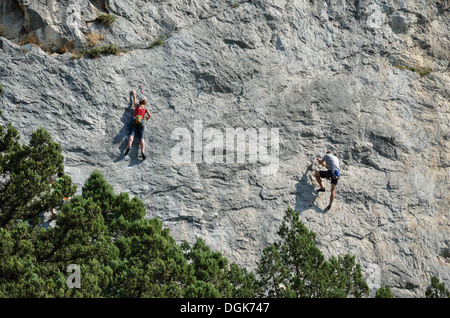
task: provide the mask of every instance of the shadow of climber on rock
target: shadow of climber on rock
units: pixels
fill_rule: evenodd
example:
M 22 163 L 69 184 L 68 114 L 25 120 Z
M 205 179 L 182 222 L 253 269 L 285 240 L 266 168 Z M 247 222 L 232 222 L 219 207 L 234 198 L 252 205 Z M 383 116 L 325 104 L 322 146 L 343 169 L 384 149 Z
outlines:
M 306 170 L 301 177 L 299 181 L 295 186 L 296 192 L 296 202 L 294 210 L 301 214 L 303 212 L 309 209 L 313 209 L 318 213 L 324 214 L 326 212 L 318 207 L 316 203 L 316 200 L 320 193 L 316 191 L 313 184 L 313 177 L 308 173 L 314 171 L 312 170 L 313 164 L 311 164 Z

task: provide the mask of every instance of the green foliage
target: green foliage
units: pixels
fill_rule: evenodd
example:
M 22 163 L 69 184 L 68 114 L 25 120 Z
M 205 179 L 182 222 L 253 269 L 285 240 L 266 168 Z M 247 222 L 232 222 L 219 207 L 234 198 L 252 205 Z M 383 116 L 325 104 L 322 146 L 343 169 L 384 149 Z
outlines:
M 91 58 L 96 58 L 101 57 L 99 56 L 103 54 L 112 55 L 117 55 L 121 52 L 120 51 L 119 47 L 115 44 L 108 44 L 100 46 L 95 46 L 95 47 L 83 50 L 79 53 L 82 55 L 86 55 Z
M 104 14 L 97 16 L 96 21 L 100 22 L 101 23 L 107 27 L 111 27 L 114 22 L 115 22 L 117 17 L 113 15 L 107 14 Z
M 0 217 L 2 224 L 0 228 L 0 297 L 213 297 L 228 297 L 253 296 L 253 286 L 257 284 L 254 275 L 234 264 L 228 265 L 228 261 L 219 253 L 211 251 L 200 239 L 192 248 L 186 242 L 180 247 L 158 219 L 145 219 L 145 207 L 143 202 L 124 193 L 116 194 L 99 171 L 94 171 L 85 182 L 81 195 L 74 196 L 62 206 L 55 218 L 56 226 L 44 229 L 38 220 L 33 227 L 27 219 L 31 214 L 30 209 L 35 207 L 35 202 L 19 193 L 25 192 L 42 206 L 51 207 L 55 199 L 46 178 L 62 168 L 62 158 L 59 145 L 53 143 L 46 132 L 41 129 L 34 133 L 29 145 L 23 146 L 18 142 L 19 134 L 10 124 L 8 130 L 0 129 L 1 163 L 3 178 Z M 81 275 L 81 288 L 68 288 L 67 283 L 67 267 L 71 264 L 79 265 Z M 14 162 L 18 162 L 18 167 L 27 168 L 26 164 L 33 164 L 34 174 L 28 173 L 21 177 L 21 182 L 13 183 L 12 177 L 20 177 Z M 42 181 L 42 186 L 34 188 L 35 192 L 23 188 L 34 186 L 26 180 L 29 175 Z M 68 178 L 64 183 L 64 189 L 75 189 Z M 15 196 L 28 200 L 28 204 L 15 200 Z M 16 192 L 14 196 L 10 189 L 13 185 Z M 41 210 L 31 210 L 35 213 Z
M 69 197 L 75 193 L 76 187 L 72 185 L 69 177 L 62 190 L 57 193 L 53 191 L 49 182 L 55 174 L 63 170 L 63 158 L 60 145 L 52 141 L 48 132 L 40 128 L 32 134 L 31 139 L 27 145 L 22 145 L 18 142 L 20 138 L 16 129 L 10 123 L 7 128 L 0 127 L 0 206 L 0 227 L 7 228 L 14 225 L 16 220 L 32 220 L 38 217 L 41 212 L 59 206 L 59 202 L 65 197 Z
M 425 293 L 425 297 L 428 298 L 450 298 L 450 293 L 443 283 L 440 283 L 439 279 L 435 276 L 432 276 L 434 277 L 431 277 L 431 283 L 427 288 Z
M 163 37 L 159 37 L 147 48 L 153 48 L 157 46 L 160 46 L 164 44 L 164 40 Z
M 338 297 L 361 297 L 368 293 L 368 286 L 362 278 L 360 265 L 355 263 L 355 258 L 348 255 L 341 257 L 332 257 L 328 262 L 316 245 L 315 241 L 316 235 L 305 226 L 299 219 L 299 214 L 288 207 L 278 233 L 281 238 L 281 242 L 276 242 L 264 249 L 257 271 L 261 278 L 262 290 L 266 292 L 268 297 L 294 297 L 315 298 Z
M 34 132 L 28 144 L 24 145 L 20 144 L 20 136 L 15 128 L 10 124 L 6 127 L 0 127 L 0 251 L 0 297 L 7 297 L 17 295 L 24 297 L 46 297 L 46 289 L 58 289 L 61 285 L 62 272 L 61 268 L 55 267 L 51 269 L 52 275 L 51 279 L 47 274 L 50 270 L 50 266 L 43 266 L 37 259 L 50 250 L 44 238 L 49 233 L 37 226 L 40 222 L 40 213 L 59 206 L 63 197 L 73 195 L 76 189 L 68 176 L 60 192 L 52 191 L 52 187 L 49 182 L 52 176 L 63 169 L 63 158 L 60 152 L 60 145 L 52 141 L 48 132 L 41 128 Z
M 0 297 L 105 297 L 109 298 L 124 297 L 186 297 L 190 298 L 209 297 L 243 298 L 262 297 L 362 297 L 368 294 L 368 286 L 362 278 L 360 265 L 356 263 L 354 256 L 346 255 L 326 259 L 316 245 L 316 234 L 308 229 L 300 220 L 298 214 L 288 207 L 278 233 L 281 239 L 265 248 L 257 269 L 260 279 L 256 279 L 255 274 L 228 261 L 221 253 L 213 251 L 200 238 L 192 247 L 186 242 L 178 246 L 174 239 L 158 219 L 145 219 L 146 210 L 144 203 L 135 197 L 131 198 L 127 193 L 116 194 L 99 171 L 94 171 L 83 185 L 81 195 L 74 196 L 76 189 L 69 176 L 65 175 L 61 191 L 57 191 L 48 183 L 52 176 L 63 169 L 63 158 L 60 145 L 52 141 L 48 132 L 41 128 L 34 132 L 28 144 L 21 144 L 18 131 L 9 124 L 0 130 Z M 434 277 L 426 292 L 426 298 L 450 297 L 449 291 Z M 72 264 L 79 265 L 81 276 L 81 288 L 70 288 L 67 284 L 67 267 Z M 60 212 L 55 217 L 56 227 L 43 228 L 40 213 L 54 207 Z M 376 298 L 393 298 L 390 288 L 386 286 L 377 291 Z M 70 200 L 61 205 L 61 198 L 71 196 Z
M 200 239 L 190 248 L 188 243 L 184 242 L 182 247 L 185 252 L 185 256 L 189 264 L 189 270 L 193 278 L 183 296 L 189 298 L 206 297 L 210 298 L 219 297 L 225 297 L 229 298 L 238 297 L 254 297 L 257 293 L 259 287 L 253 273 L 248 273 L 246 269 L 240 268 L 233 263 L 228 267 L 228 260 L 219 253 L 211 251 L 204 241 Z
M 419 74 L 423 76 L 428 75 L 431 71 L 432 73 L 432 69 L 428 67 L 417 67 L 411 66 L 397 65 L 396 67 L 403 70 L 408 70 Z
M 0 97 L 3 93 L 3 87 L 0 83 Z
M 375 298 L 394 298 L 394 296 L 391 291 L 389 287 L 390 286 L 382 286 L 381 288 L 376 291 L 376 295 Z

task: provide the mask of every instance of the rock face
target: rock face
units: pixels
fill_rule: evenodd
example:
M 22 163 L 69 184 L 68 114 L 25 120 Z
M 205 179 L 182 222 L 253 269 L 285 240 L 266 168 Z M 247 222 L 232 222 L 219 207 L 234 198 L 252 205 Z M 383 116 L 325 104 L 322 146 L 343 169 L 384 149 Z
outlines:
M 432 274 L 450 287 L 449 155 L 450 123 L 449 111 L 450 9 L 447 1 L 370 0 L 352 1 L 330 1 L 318 0 L 188 1 L 69 0 L 59 1 L 5 0 L 0 6 L 0 70 L 2 125 L 11 121 L 25 140 L 41 125 L 62 145 L 66 171 L 80 187 L 94 169 L 100 170 L 116 192 L 127 192 L 138 197 L 146 204 L 148 217 L 159 217 L 177 240 L 193 242 L 200 236 L 213 249 L 221 252 L 232 261 L 251 269 L 257 264 L 263 248 L 277 239 L 276 233 L 287 206 L 295 208 L 307 226 L 317 233 L 317 243 L 325 255 L 355 254 L 373 294 L 382 285 L 388 285 L 396 297 L 422 297 Z M 122 155 L 128 136 L 128 123 L 132 116 L 130 89 L 147 96 L 152 115 L 145 132 L 147 161 L 139 161 L 136 140 L 128 157 Z M 327 192 L 317 195 L 313 174 L 315 158 L 323 155 L 331 148 L 341 161 L 341 176 L 332 210 L 327 211 L 330 183 L 326 183 Z M 117 45 L 123 52 L 94 59 L 79 56 L 76 51 L 107 43 Z M 116 19 L 109 28 L 95 19 L 101 14 L 112 14 Z

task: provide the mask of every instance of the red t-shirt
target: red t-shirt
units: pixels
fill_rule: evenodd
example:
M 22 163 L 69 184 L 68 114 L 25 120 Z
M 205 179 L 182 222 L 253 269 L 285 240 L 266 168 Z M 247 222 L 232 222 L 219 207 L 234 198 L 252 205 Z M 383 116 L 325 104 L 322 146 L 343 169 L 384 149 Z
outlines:
M 138 115 L 142 116 L 143 119 L 146 112 L 146 109 L 144 108 L 136 107 L 134 113 L 134 117 L 138 116 Z

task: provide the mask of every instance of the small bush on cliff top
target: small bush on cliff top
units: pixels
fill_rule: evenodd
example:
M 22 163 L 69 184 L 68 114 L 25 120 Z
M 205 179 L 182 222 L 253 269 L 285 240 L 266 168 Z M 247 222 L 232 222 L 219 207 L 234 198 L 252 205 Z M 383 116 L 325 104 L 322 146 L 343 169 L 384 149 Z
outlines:
M 420 75 L 424 76 L 430 74 L 428 73 L 432 72 L 432 69 L 427 67 L 415 67 L 411 66 L 397 65 L 396 67 L 403 70 L 408 70 L 419 74 Z
M 108 14 L 102 14 L 97 17 L 96 20 L 97 21 L 101 23 L 107 27 L 111 27 L 114 22 L 116 21 L 116 16 Z
M 91 58 L 97 58 L 102 54 L 112 54 L 116 55 L 120 53 L 120 51 L 119 47 L 115 44 L 106 44 L 108 45 L 98 46 L 81 51 L 81 55 L 86 55 Z

